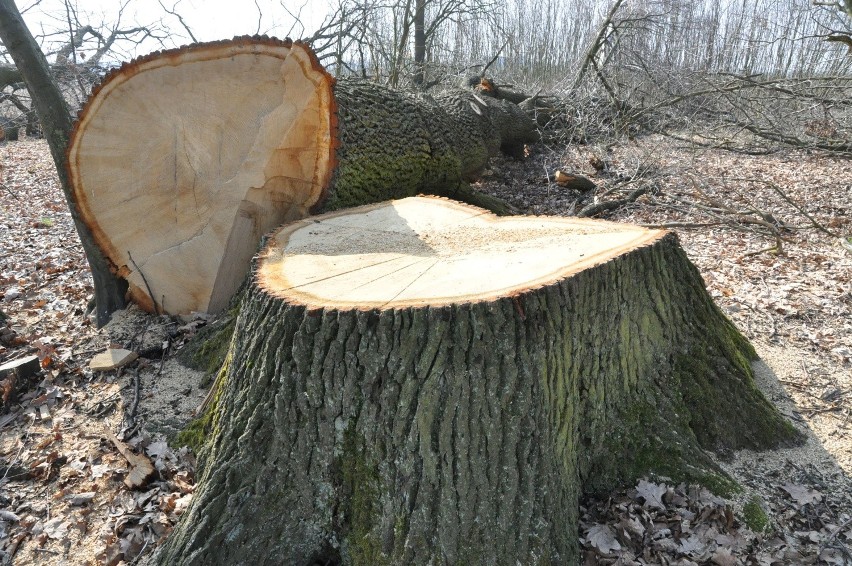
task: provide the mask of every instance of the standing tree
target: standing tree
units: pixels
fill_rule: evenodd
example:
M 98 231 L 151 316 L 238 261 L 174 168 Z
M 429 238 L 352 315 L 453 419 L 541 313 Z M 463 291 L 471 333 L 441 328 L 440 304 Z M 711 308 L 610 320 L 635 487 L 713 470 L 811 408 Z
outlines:
M 81 220 L 80 212 L 70 186 L 67 171 L 66 151 L 73 124 L 72 117 L 63 95 L 53 78 L 47 60 L 30 32 L 13 0 L 0 0 L 0 39 L 8 51 L 27 86 L 37 113 L 41 121 L 44 135 L 47 140 L 72 217 L 92 272 L 96 305 L 97 324 L 100 326 L 108 322 L 112 313 L 125 306 L 126 282 L 115 273 L 115 268 L 95 242 L 92 232 Z
M 425 79 L 426 32 L 425 20 L 426 6 L 426 0 L 415 0 L 414 25 L 414 63 L 415 67 L 413 81 L 415 85 L 422 86 Z

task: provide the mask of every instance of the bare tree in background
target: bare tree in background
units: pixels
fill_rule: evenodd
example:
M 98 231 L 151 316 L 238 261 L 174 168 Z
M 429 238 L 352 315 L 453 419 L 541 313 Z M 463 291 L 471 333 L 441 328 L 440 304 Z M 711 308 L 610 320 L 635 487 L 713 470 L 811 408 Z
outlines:
M 819 6 L 826 7 L 837 10 L 848 18 L 849 22 L 852 23 L 852 0 L 813 0 L 814 5 Z M 848 29 L 831 32 L 826 38 L 826 41 L 833 42 L 837 42 L 843 44 L 847 47 L 847 54 L 852 56 L 852 33 Z
M 105 71 L 106 58 L 114 56 L 128 45 L 136 46 L 146 39 L 166 39 L 165 28 L 157 24 L 125 26 L 121 21 L 129 2 L 122 3 L 117 20 L 107 25 L 95 26 L 84 22 L 72 1 L 65 2 L 65 13 L 61 18 L 67 27 L 48 34 L 40 39 L 58 46 L 46 53 L 54 58 L 52 65 L 24 22 L 21 14 L 13 0 L 0 0 L 0 42 L 13 65 L 0 65 L 0 102 L 7 101 L 31 119 L 38 115 L 58 173 L 61 186 L 92 272 L 98 326 L 105 324 L 113 312 L 125 306 L 126 282 L 115 275 L 114 268 L 94 242 L 91 233 L 80 220 L 79 212 L 68 182 L 66 166 L 66 149 L 73 122 L 69 101 L 75 106 L 82 104 L 92 87 Z
M 385 4 L 375 0 L 341 0 L 337 6 L 337 12 L 348 25 L 345 33 L 354 41 L 353 52 L 339 58 L 338 65 L 364 77 L 370 77 L 397 86 L 407 77 L 415 85 L 425 85 L 430 62 L 438 66 L 451 65 L 447 45 L 443 38 L 453 36 L 453 29 L 470 25 L 472 30 L 486 22 L 494 23 L 500 4 L 489 0 L 396 0 Z

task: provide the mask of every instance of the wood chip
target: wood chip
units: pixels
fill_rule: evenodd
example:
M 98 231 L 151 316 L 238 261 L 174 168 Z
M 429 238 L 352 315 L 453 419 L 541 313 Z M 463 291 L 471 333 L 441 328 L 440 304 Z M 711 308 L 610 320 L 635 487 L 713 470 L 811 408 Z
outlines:
M 90 503 L 94 498 L 96 492 L 92 491 L 87 492 L 70 494 L 64 496 L 71 506 L 81 506 Z
M 134 489 L 143 486 L 154 473 L 154 468 L 152 463 L 146 456 L 134 453 L 128 445 L 121 441 L 109 430 L 105 430 L 105 435 L 116 447 L 121 454 L 127 461 L 131 468 L 124 480 L 125 485 L 129 488 Z
M 119 368 L 131 362 L 137 358 L 138 354 L 129 350 L 119 349 L 108 349 L 108 350 L 93 357 L 88 366 L 94 371 L 107 371 Z

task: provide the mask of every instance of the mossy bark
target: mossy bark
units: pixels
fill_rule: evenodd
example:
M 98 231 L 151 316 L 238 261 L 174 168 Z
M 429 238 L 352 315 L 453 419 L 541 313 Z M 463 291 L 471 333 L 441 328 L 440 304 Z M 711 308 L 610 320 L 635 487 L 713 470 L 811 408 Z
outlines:
M 286 564 L 577 564 L 578 497 L 584 491 L 606 489 L 651 472 L 723 487 L 732 485 L 704 450 L 728 447 L 766 448 L 795 442 L 799 436 L 756 390 L 748 364 L 755 352 L 709 299 L 700 276 L 671 235 L 556 283 L 513 297 L 453 306 L 364 311 L 310 310 L 281 301 L 253 285 L 242 306 L 211 437 L 205 449 L 198 490 L 186 515 L 151 561 L 162 565 L 279 563 Z
M 487 97 L 475 96 L 473 92 L 457 90 L 434 96 L 416 95 L 388 88 L 372 82 L 342 79 L 335 85 L 334 95 L 337 106 L 339 147 L 336 155 L 338 163 L 327 197 L 314 211 L 322 212 L 412 196 L 422 193 L 454 197 L 488 209 L 499 214 L 508 212 L 503 202 L 465 189 L 465 182 L 474 178 L 486 165 L 489 158 L 501 151 L 517 155 L 524 145 L 538 139 L 537 124 L 515 104 Z

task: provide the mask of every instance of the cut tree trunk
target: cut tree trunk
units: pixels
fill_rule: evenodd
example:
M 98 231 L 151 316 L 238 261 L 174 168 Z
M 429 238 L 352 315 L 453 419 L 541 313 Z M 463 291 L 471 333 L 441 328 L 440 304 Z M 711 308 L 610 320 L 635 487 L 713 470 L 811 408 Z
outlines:
M 489 156 L 501 149 L 515 153 L 536 135 L 535 124 L 517 105 L 460 91 L 437 97 L 416 97 L 367 82 L 333 80 L 306 45 L 266 38 L 242 38 L 196 45 L 146 56 L 116 69 L 96 88 L 80 115 L 68 150 L 69 174 L 85 220 L 118 274 L 129 282 L 131 298 L 146 310 L 171 313 L 214 312 L 223 309 L 244 279 L 262 236 L 286 221 L 329 210 L 429 192 L 452 196 L 465 191 L 464 183 L 484 167 Z
M 226 365 L 217 383 L 214 405 L 204 419 L 213 432 L 200 455 L 200 480 L 189 510 L 150 562 L 172 564 L 577 564 L 578 495 L 622 485 L 650 472 L 724 491 L 733 485 L 705 451 L 724 448 L 764 448 L 795 442 L 800 437 L 755 388 L 749 363 L 755 352 L 707 296 L 701 277 L 670 233 L 593 220 L 538 217 L 498 218 L 480 209 L 433 197 L 416 197 L 319 216 L 291 224 L 274 233 L 260 258 L 240 314 Z

